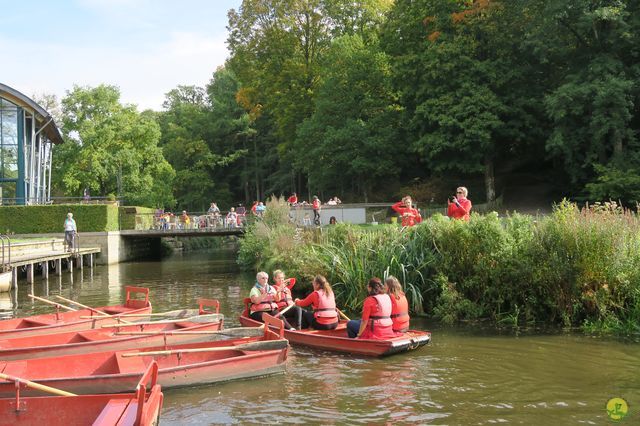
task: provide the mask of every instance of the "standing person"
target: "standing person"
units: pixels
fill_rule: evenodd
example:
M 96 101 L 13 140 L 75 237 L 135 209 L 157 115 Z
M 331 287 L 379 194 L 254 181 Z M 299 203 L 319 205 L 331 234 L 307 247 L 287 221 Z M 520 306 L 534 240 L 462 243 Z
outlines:
M 336 307 L 334 294 L 330 285 L 324 276 L 318 275 L 313 279 L 313 292 L 303 300 L 295 298 L 295 305 L 302 307 L 312 305 L 314 312 L 303 311 L 303 327 L 305 328 L 310 325 L 317 330 L 331 330 L 336 328 L 339 322 Z
M 382 340 L 395 337 L 396 335 L 393 330 L 393 324 L 391 318 L 392 307 L 389 295 L 385 293 L 384 286 L 380 278 L 375 277 L 370 279 L 367 288 L 369 296 L 365 300 L 363 304 L 363 311 L 361 320 L 352 320 L 347 323 L 347 330 L 349 338 L 374 339 L 378 339 Z
M 257 201 L 255 201 L 250 209 L 253 216 L 257 216 L 257 207 L 259 202 Z
M 394 332 L 401 333 L 408 331 L 410 319 L 409 314 L 408 302 L 404 293 L 401 285 L 397 278 L 393 276 L 389 276 L 385 281 L 388 293 L 391 299 L 392 310 L 391 313 L 391 319 L 393 323 L 392 328 Z
M 229 212 L 227 213 L 226 218 L 226 223 L 228 228 L 236 228 L 237 226 L 238 216 L 235 211 L 235 207 L 231 207 Z
M 251 304 L 250 309 L 250 317 L 255 320 L 260 322 L 264 322 L 262 317 L 265 312 L 273 316 L 278 315 L 278 308 L 277 303 L 280 299 L 280 295 L 276 290 L 276 288 L 268 284 L 268 274 L 262 271 L 257 273 L 256 278 L 256 282 L 250 293 Z M 285 318 L 281 318 L 287 330 L 295 329 L 287 322 Z
M 471 201 L 467 198 L 468 192 L 466 187 L 458 187 L 456 190 L 456 195 L 451 197 L 448 202 L 447 216 L 451 218 L 457 219 L 461 219 L 467 221 L 470 219 L 470 213 L 472 206 Z
M 287 202 L 291 205 L 296 205 L 298 202 L 297 194 L 294 191 L 291 196 L 287 199 Z
M 412 206 L 412 198 L 407 194 L 402 200 L 392 205 L 392 209 L 401 215 L 401 223 L 403 227 L 412 226 L 422 221 L 421 215 L 417 209 Z
M 291 289 L 295 283 L 295 279 L 287 278 L 286 280 L 284 272 L 280 270 L 273 271 L 274 287 L 279 295 L 280 300 L 276 302 L 279 311 L 289 306 L 294 304 L 292 296 Z M 288 310 L 284 315 L 284 317 L 294 322 L 299 330 L 302 328 L 302 307 L 296 306 Z
M 89 187 L 85 187 L 83 193 L 83 197 L 84 201 L 88 203 L 89 202 L 91 198 L 90 191 Z
M 67 246 L 67 251 L 71 252 L 74 248 L 75 244 L 75 237 L 77 232 L 77 228 L 75 220 L 73 218 L 73 213 L 69 212 L 64 222 L 65 239 L 65 243 Z
M 321 203 L 318 197 L 314 195 L 312 203 L 312 207 L 314 215 L 314 224 L 319 226 L 320 224 L 320 217 Z
M 257 216 L 261 218 L 263 217 L 266 210 L 266 207 L 263 202 L 259 202 L 257 206 L 256 207 L 256 212 Z

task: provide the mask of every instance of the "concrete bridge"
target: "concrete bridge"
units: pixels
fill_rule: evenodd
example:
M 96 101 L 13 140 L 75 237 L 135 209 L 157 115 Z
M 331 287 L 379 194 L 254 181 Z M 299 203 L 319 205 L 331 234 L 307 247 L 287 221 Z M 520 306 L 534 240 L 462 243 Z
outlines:
M 151 238 L 178 237 L 206 237 L 229 236 L 242 236 L 245 231 L 243 226 L 238 228 L 206 228 L 184 229 L 168 229 L 128 230 L 123 230 L 119 232 L 120 236 L 124 238 L 138 238 L 142 237 Z

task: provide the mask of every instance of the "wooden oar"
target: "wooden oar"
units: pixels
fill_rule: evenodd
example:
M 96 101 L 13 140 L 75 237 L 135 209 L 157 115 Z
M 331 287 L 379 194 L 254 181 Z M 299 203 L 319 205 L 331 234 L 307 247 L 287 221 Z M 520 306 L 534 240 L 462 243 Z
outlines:
M 133 353 L 126 353 L 122 354 L 122 357 L 130 357 L 156 355 L 167 355 L 189 353 L 209 352 L 230 350 L 249 351 L 261 351 L 282 349 L 288 346 L 288 340 L 269 340 L 267 341 L 263 341 L 253 342 L 231 346 L 226 346 L 207 348 L 200 348 L 176 350 L 153 351 Z
M 111 317 L 118 318 L 118 315 L 111 315 L 104 312 L 91 307 L 72 300 L 63 297 L 59 295 L 56 295 L 55 297 L 68 303 L 70 303 L 85 309 L 88 309 L 99 314 L 107 317 Z M 120 321 L 124 324 L 133 324 L 133 323 L 123 320 L 118 320 Z
M 27 380 L 1 373 L 0 374 L 0 378 L 18 383 L 24 384 L 25 386 L 45 392 L 60 396 L 76 396 L 78 395 L 69 392 L 58 389 Z
M 277 313 L 274 317 L 276 318 L 282 315 L 295 306 L 296 306 L 295 303 L 288 306 L 282 310 Z
M 337 312 L 345 319 L 348 321 L 350 321 L 350 318 L 343 313 L 340 309 L 336 308 Z
M 77 311 L 76 309 L 63 305 L 53 301 L 36 296 L 32 294 L 28 294 L 28 297 L 46 303 L 57 306 L 64 309 L 71 311 Z
M 163 313 L 132 314 L 125 314 L 117 315 L 118 318 L 126 317 L 127 318 L 133 318 L 140 317 L 144 318 L 149 317 L 166 317 L 178 319 L 186 317 L 198 316 L 200 311 L 197 309 L 185 309 L 181 310 L 168 311 Z M 83 316 L 80 318 L 95 318 L 95 316 Z
M 167 324 L 175 323 L 180 322 L 190 322 L 203 323 L 219 321 L 225 317 L 221 314 L 207 314 L 203 315 L 199 315 L 191 317 L 170 320 L 166 320 L 143 322 L 138 322 L 125 324 L 135 326 L 144 325 Z M 121 324 L 111 324 L 107 325 L 103 325 L 102 328 L 118 328 L 124 326 Z
M 197 309 L 182 309 L 180 310 L 176 310 L 163 312 L 143 314 L 124 314 L 118 315 L 119 317 L 132 318 L 138 317 L 159 316 L 176 317 L 193 316 L 198 315 L 200 311 Z
M 241 337 L 257 336 L 263 334 L 263 327 L 238 327 L 214 331 L 212 330 L 188 331 L 190 330 L 182 331 L 178 330 L 164 331 L 131 331 L 115 332 L 114 335 L 229 335 L 233 336 L 244 335 Z

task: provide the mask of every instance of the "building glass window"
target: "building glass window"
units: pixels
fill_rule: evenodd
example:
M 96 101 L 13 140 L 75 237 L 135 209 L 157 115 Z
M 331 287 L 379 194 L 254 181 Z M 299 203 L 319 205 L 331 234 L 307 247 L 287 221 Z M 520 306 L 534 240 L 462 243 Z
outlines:
M 5 199 L 15 199 L 16 195 L 16 185 L 18 177 L 18 107 L 5 99 L 0 98 L 0 200 Z

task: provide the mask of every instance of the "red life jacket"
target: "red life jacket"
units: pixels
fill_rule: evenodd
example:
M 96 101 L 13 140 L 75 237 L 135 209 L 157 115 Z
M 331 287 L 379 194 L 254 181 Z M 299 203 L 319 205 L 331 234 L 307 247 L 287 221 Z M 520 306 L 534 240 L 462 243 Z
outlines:
M 314 313 L 314 317 L 317 319 L 323 319 L 318 321 L 324 323 L 332 323 L 338 320 L 338 317 L 336 309 L 335 300 L 333 294 L 330 296 L 325 294 L 324 290 L 319 290 L 315 292 L 318 294 L 318 303 L 313 305 Z
M 320 201 L 318 200 L 313 200 L 312 204 L 312 208 L 316 210 L 320 208 Z
M 268 291 L 274 287 L 267 284 L 265 291 L 268 296 L 264 297 L 260 303 L 254 304 L 251 305 L 251 312 L 267 312 L 277 310 L 277 305 L 275 301 L 275 294 Z M 262 287 L 259 284 L 255 284 L 256 288 Z
M 281 292 L 281 300 L 277 302 L 278 309 L 281 309 L 286 307 L 293 301 L 290 289 L 286 286 L 283 285 L 282 289 L 275 288 Z
M 391 299 L 388 294 L 377 294 L 379 295 L 370 296 L 376 300 L 377 304 L 377 310 L 373 314 L 369 316 L 369 326 L 371 327 L 371 331 L 374 332 L 375 328 L 380 327 L 385 327 L 392 326 L 393 322 L 391 319 L 391 315 L 392 309 Z
M 392 320 L 393 324 L 393 330 L 399 332 L 406 332 L 409 328 L 409 322 L 410 320 L 408 306 L 408 302 L 403 292 L 400 296 L 400 299 L 396 299 L 394 295 L 390 294 L 391 301 L 392 307 L 392 311 L 390 316 Z

